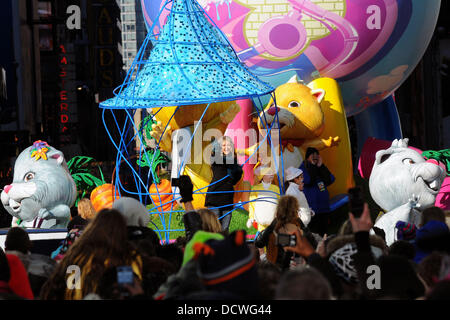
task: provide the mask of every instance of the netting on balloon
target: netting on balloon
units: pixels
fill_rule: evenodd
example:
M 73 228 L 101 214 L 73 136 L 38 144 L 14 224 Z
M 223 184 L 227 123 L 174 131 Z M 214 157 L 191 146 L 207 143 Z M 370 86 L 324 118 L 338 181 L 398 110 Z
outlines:
M 158 172 L 170 160 L 171 156 L 163 152 L 160 146 L 161 140 L 152 138 L 149 133 L 159 114 L 165 107 L 176 106 L 170 118 L 164 125 L 161 137 L 163 137 L 172 118 L 183 108 L 190 108 L 194 105 L 206 104 L 203 112 L 193 127 L 193 131 L 188 145 L 192 145 L 193 139 L 202 124 L 203 119 L 209 108 L 215 108 L 214 103 L 248 98 L 252 99 L 262 127 L 267 129 L 257 142 L 262 145 L 266 143 L 274 151 L 280 145 L 279 134 L 274 137 L 273 132 L 279 133 L 280 124 L 277 112 L 271 122 L 265 119 L 261 97 L 270 95 L 275 105 L 274 89 L 254 76 L 239 59 L 225 36 L 217 27 L 195 0 L 167 0 L 155 21 L 159 21 L 159 15 L 168 13 L 166 22 L 161 29 L 155 22 L 147 36 L 123 82 L 114 92 L 114 97 L 99 104 L 103 111 L 103 124 L 117 152 L 115 173 L 113 182 L 121 196 L 131 196 L 137 198 L 146 206 L 152 216 L 158 215 L 160 223 L 158 227 L 152 219 L 153 228 L 165 242 L 169 242 L 171 233 L 184 230 L 184 226 L 178 229 L 172 227 L 173 215 L 185 212 L 180 203 L 181 197 L 178 191 L 169 184 L 161 186 L 162 178 Z M 272 153 L 280 189 L 283 194 L 283 161 L 277 157 L 277 151 Z M 176 174 L 170 173 L 171 177 L 180 177 L 189 160 L 187 151 L 178 164 Z M 221 218 L 246 205 L 249 201 L 228 205 Z M 205 195 L 210 185 L 194 189 L 194 195 Z M 260 148 L 258 146 L 241 166 L 250 161 L 254 161 Z M 267 191 L 267 197 L 259 197 L 258 201 L 273 201 L 272 191 Z M 149 113 L 140 124 L 135 121 L 136 116 Z M 238 190 L 233 192 L 251 192 L 251 190 Z
M 147 108 L 161 106 L 185 105 L 225 101 L 264 95 L 274 91 L 271 86 L 261 81 L 249 71 L 239 59 L 225 36 L 206 14 L 200 5 L 194 0 L 176 0 L 165 2 L 156 21 L 162 13 L 169 11 L 167 21 L 161 30 L 156 23 L 153 25 L 137 55 L 122 85 L 114 91 L 115 98 L 105 101 L 99 105 L 103 108 L 131 109 L 138 108 Z
M 119 110 L 113 109 L 104 109 L 103 114 L 104 126 L 114 146 L 117 150 L 116 167 L 113 182 L 121 196 L 131 196 L 136 198 L 148 208 L 151 215 L 158 215 L 160 223 L 160 227 L 153 222 L 152 228 L 159 234 L 160 238 L 168 242 L 172 232 L 184 231 L 184 228 L 170 228 L 173 224 L 174 214 L 185 212 L 180 202 L 181 198 L 178 189 L 163 190 L 156 184 L 162 180 L 156 173 L 154 167 L 161 163 L 161 157 L 167 157 L 159 150 L 159 142 L 148 136 L 147 130 L 150 125 L 156 121 L 157 113 L 149 115 L 139 124 L 134 121 L 137 112 L 142 112 L 140 109 Z M 277 153 L 271 152 L 274 168 L 277 173 L 276 177 L 280 190 L 280 194 L 269 190 L 260 191 L 267 195 L 251 201 L 243 201 L 225 206 L 211 207 L 209 209 L 225 209 L 219 219 L 223 219 L 227 215 L 253 201 L 271 202 L 283 193 L 284 171 L 282 153 L 277 158 Z M 260 99 L 254 99 L 256 109 L 263 128 L 267 129 L 257 142 L 260 146 L 266 143 L 273 150 L 277 150 L 279 145 L 279 129 L 280 125 L 277 113 L 271 122 L 265 119 Z M 212 105 L 208 103 L 203 114 L 194 127 L 192 136 L 188 144 L 192 145 L 195 132 L 201 128 L 203 116 Z M 258 157 L 259 145 L 240 165 L 243 166 Z M 187 151 L 183 157 L 176 176 L 183 175 L 182 168 L 189 164 Z M 206 195 L 211 184 L 204 187 L 193 190 L 194 195 Z M 228 191 L 235 192 L 251 193 L 252 189 L 244 190 Z M 191 106 L 180 106 L 175 111 L 172 117 L 182 108 L 187 108 Z M 153 148 L 149 146 L 149 141 L 153 140 Z M 213 183 L 220 183 L 227 176 Z M 167 129 L 168 123 L 164 127 L 164 133 Z M 118 119 L 125 119 L 120 124 Z M 135 145 L 139 145 L 139 150 L 136 149 Z M 108 121 L 111 117 L 115 121 Z

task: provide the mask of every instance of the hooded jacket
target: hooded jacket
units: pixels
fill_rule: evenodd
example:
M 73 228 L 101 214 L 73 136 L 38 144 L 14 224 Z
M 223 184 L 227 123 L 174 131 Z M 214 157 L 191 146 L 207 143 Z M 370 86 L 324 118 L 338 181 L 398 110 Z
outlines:
M 416 254 L 414 258 L 414 262 L 419 263 L 423 259 L 434 251 L 441 251 L 449 253 L 450 251 L 450 234 L 449 227 L 444 223 L 439 221 L 431 220 L 422 227 L 417 230 L 415 239 L 414 244 L 416 250 Z

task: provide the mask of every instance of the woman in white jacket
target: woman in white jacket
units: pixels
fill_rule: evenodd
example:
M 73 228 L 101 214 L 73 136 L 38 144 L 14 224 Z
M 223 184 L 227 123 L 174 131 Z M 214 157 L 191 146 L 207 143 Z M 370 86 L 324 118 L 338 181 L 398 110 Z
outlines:
M 285 194 L 293 196 L 298 200 L 300 208 L 298 213 L 300 218 L 305 226 L 307 226 L 311 220 L 311 218 L 315 213 L 309 206 L 308 202 L 303 192 L 302 192 L 304 184 L 303 183 L 303 172 L 301 169 L 290 167 L 285 171 Z

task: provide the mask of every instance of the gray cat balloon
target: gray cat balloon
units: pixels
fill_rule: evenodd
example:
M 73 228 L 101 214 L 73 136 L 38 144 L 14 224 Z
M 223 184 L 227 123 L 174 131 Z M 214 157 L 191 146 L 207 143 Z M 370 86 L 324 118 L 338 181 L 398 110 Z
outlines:
M 70 220 L 70 207 L 74 205 L 77 193 L 75 182 L 69 172 L 62 152 L 50 146 L 46 142 L 40 141 L 36 141 L 33 145 L 22 151 L 15 162 L 13 181 L 10 185 L 5 186 L 1 194 L 1 201 L 6 210 L 14 217 L 12 225 L 30 228 L 66 228 Z

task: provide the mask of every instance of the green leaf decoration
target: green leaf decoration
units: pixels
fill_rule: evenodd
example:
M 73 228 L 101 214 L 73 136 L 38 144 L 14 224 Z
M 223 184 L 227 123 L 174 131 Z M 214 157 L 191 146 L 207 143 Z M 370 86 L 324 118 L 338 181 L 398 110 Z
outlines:
M 106 183 L 101 169 L 99 165 L 96 165 L 100 175 L 100 179 L 91 173 L 92 167 L 92 163 L 96 162 L 95 158 L 84 156 L 75 156 L 67 162 L 68 167 L 69 171 L 73 178 L 77 188 L 78 193 L 75 205 L 77 206 L 79 200 L 83 198 L 87 194 L 88 194 L 95 188 Z
M 422 156 L 427 159 L 433 159 L 439 162 L 441 162 L 445 164 L 447 173 L 446 172 L 447 176 L 450 176 L 450 149 L 443 149 L 445 150 L 435 151 L 431 150 L 425 151 L 422 152 Z
M 139 127 L 138 133 L 145 147 L 147 148 L 149 147 L 146 141 L 146 137 L 150 140 L 154 140 L 154 139 L 150 134 L 152 127 L 153 124 L 156 124 L 156 121 L 154 119 L 154 115 L 151 114 L 147 116 L 140 122 Z
M 140 159 L 137 160 L 137 164 L 141 167 L 146 167 L 150 168 L 154 183 L 160 183 L 160 179 L 156 172 L 159 165 L 169 162 L 170 160 L 166 155 L 162 153 L 158 147 L 154 148 L 150 148 L 146 140 L 155 140 L 150 134 L 152 129 L 152 125 L 157 123 L 154 119 L 154 115 L 150 114 L 141 121 L 139 125 L 139 129 L 138 133 L 145 148 L 145 149 Z
M 149 167 L 154 181 L 156 184 L 160 183 L 160 179 L 156 171 L 158 166 L 162 164 L 168 163 L 170 160 L 168 157 L 157 148 L 153 149 L 145 150 L 141 158 L 137 160 L 137 164 L 141 167 Z

